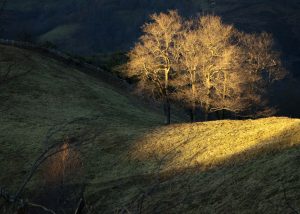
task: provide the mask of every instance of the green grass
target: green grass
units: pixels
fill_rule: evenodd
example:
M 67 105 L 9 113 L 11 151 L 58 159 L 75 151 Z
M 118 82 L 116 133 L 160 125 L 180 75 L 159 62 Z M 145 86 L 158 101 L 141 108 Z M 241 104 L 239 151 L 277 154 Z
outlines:
M 69 25 L 64 25 L 58 26 L 46 33 L 40 36 L 38 40 L 39 40 L 39 42 L 47 41 L 54 42 L 59 42 L 63 40 L 72 38 L 73 35 L 78 31 L 79 27 L 79 25 L 77 24 L 67 24 Z
M 0 86 L 0 170 L 0 184 L 7 186 L 10 191 L 15 190 L 30 168 L 31 164 L 45 146 L 42 142 L 50 129 L 54 127 L 61 128 L 47 143 L 61 142 L 66 136 L 71 137 L 81 144 L 80 151 L 84 163 L 86 188 L 84 192 L 87 204 L 92 213 L 114 213 L 126 208 L 134 213 L 143 198 L 141 213 L 291 213 L 291 207 L 300 210 L 300 168 L 300 120 L 287 118 L 268 118 L 256 120 L 243 120 L 235 121 L 229 120 L 190 124 L 186 123 L 162 126 L 163 117 L 155 108 L 151 108 L 122 90 L 84 73 L 65 64 L 33 52 L 0 45 L 1 55 L 1 73 L 10 63 L 17 62 L 11 75 L 12 79 Z M 41 183 L 41 173 L 37 173 L 26 189 L 25 195 L 29 197 L 36 192 Z

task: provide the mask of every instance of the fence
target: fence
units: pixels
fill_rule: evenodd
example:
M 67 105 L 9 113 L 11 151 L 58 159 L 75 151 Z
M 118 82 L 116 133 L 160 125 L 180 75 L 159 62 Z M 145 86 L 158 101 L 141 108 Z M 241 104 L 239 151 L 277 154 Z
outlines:
M 131 90 L 130 86 L 126 81 L 119 78 L 115 75 L 96 66 L 86 62 L 83 60 L 77 59 L 70 55 L 56 49 L 44 47 L 44 46 L 27 42 L 18 41 L 5 39 L 0 39 L 0 44 L 10 46 L 16 47 L 29 50 L 37 51 L 40 53 L 45 54 L 48 56 L 72 65 L 81 68 L 81 70 L 92 75 L 100 78 L 106 82 L 110 83 L 122 89 Z

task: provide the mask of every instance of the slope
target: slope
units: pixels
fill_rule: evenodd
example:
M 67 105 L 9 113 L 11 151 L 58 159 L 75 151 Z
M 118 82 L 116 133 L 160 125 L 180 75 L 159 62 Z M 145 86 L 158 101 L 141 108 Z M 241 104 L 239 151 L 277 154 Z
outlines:
M 10 78 L 0 85 L 0 169 L 1 167 L 0 184 L 6 186 L 11 192 L 16 189 L 29 171 L 34 160 L 48 144 L 62 141 L 67 137 L 78 143 L 84 166 L 85 200 L 90 213 L 125 213 L 129 212 L 154 213 L 284 213 L 300 208 L 299 182 L 300 120 L 287 118 L 268 118 L 256 120 L 218 121 L 190 124 L 176 124 L 169 126 L 162 126 L 163 117 L 152 109 L 143 105 L 138 101 L 113 86 L 86 74 L 74 67 L 31 51 L 0 45 L 1 74 L 11 67 Z M 25 197 L 36 198 L 43 184 L 42 170 L 38 172 L 26 188 Z M 53 130 L 57 130 L 54 135 L 49 135 Z
M 84 73 L 66 64 L 31 51 L 0 45 L 1 77 L 7 70 L 11 69 L 8 79 L 0 83 L 0 166 L 1 170 L 0 183 L 5 185 L 9 188 L 15 188 L 24 177 L 33 161 L 47 145 L 42 143 L 49 132 L 54 128 L 60 130 L 49 140 L 49 144 L 57 141 L 61 141 L 66 137 L 74 138 L 79 141 L 94 137 L 95 143 L 89 157 L 97 165 L 105 157 L 101 156 L 96 152 L 101 152 L 102 146 L 116 147 L 122 151 L 122 147 L 126 147 L 126 142 L 150 128 L 161 124 L 162 116 L 139 102 L 129 95 L 127 96 L 118 89 Z M 96 171 L 91 168 L 92 173 Z
M 95 207 L 95 212 L 125 212 L 127 211 L 145 213 L 290 213 L 300 209 L 299 179 L 300 123 L 300 119 L 279 118 L 275 117 L 255 120 L 232 121 L 228 120 L 191 124 L 178 124 L 165 127 L 160 127 L 151 131 L 137 140 L 132 146 L 129 157 L 130 161 L 140 161 L 140 168 L 147 168 L 146 174 L 128 177 L 104 183 L 95 183 L 88 188 L 88 198 Z M 100 201 L 98 195 L 102 196 Z

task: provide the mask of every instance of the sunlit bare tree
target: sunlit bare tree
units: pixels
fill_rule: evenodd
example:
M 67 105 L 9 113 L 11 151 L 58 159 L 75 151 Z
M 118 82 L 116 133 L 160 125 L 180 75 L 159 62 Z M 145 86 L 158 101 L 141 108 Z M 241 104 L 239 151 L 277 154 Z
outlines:
M 129 61 L 127 65 L 126 74 L 130 77 L 137 77 L 139 81 L 138 85 L 138 89 L 146 94 L 150 94 L 155 98 L 161 100 L 164 104 L 164 110 L 166 117 L 166 123 L 170 124 L 170 82 L 173 77 L 175 68 L 177 66 L 178 54 L 178 41 L 182 27 L 182 22 L 181 18 L 176 11 L 171 11 L 167 13 L 154 14 L 151 17 L 152 22 L 144 25 L 143 28 L 144 35 L 140 37 L 139 41 L 129 53 Z
M 152 22 L 143 26 L 144 35 L 130 52 L 126 71 L 128 76 L 138 78 L 138 89 L 162 100 L 166 115 L 166 123 L 170 123 L 170 97 L 191 110 L 191 120 L 195 121 L 195 110 L 200 107 L 205 113 L 205 120 L 208 116 L 208 113 L 225 111 L 237 113 L 249 113 L 258 115 L 258 111 L 264 110 L 265 115 L 273 113 L 272 108 L 266 108 L 267 100 L 266 93 L 269 87 L 274 81 L 282 79 L 286 73 L 281 64 L 279 53 L 274 50 L 272 37 L 268 34 L 248 34 L 240 32 L 231 25 L 224 24 L 220 17 L 210 15 L 201 17 L 197 19 L 183 20 L 174 10 L 166 14 L 155 14 L 151 16 Z
M 205 16 L 200 18 L 200 39 L 203 47 L 200 59 L 202 67 L 201 74 L 204 92 L 201 97 L 202 106 L 206 113 L 223 110 L 234 112 L 239 112 L 245 109 L 246 105 L 244 97 L 242 96 L 243 90 L 243 83 L 248 80 L 243 73 L 241 73 L 239 68 L 240 54 L 239 48 L 234 39 L 234 37 L 236 30 L 233 26 L 222 23 L 221 18 L 217 16 Z
M 239 50 L 237 46 L 232 39 L 235 33 L 233 26 L 223 24 L 219 16 L 205 16 L 193 22 L 189 21 L 185 23 L 185 30 L 182 38 L 180 47 L 181 54 L 180 63 L 181 67 L 180 74 L 176 82 L 178 87 L 177 89 L 176 98 L 188 104 L 194 115 L 196 107 L 200 107 L 206 112 L 206 116 L 210 112 L 226 109 L 230 111 L 240 111 L 245 107 L 242 101 L 242 84 L 245 80 L 245 76 L 240 73 L 238 68 Z M 196 117 L 192 116 L 192 120 Z
M 176 89 L 176 93 L 174 93 L 173 98 L 180 101 L 184 105 L 191 110 L 191 122 L 195 121 L 195 111 L 198 105 L 199 105 L 198 101 L 200 100 L 199 95 L 200 90 L 201 92 L 200 75 L 201 67 L 200 56 L 202 53 L 203 48 L 201 42 L 199 34 L 200 34 L 199 27 L 198 29 L 196 24 L 192 21 L 186 21 L 184 24 L 184 30 L 179 40 L 180 56 L 179 66 L 177 67 L 177 71 L 178 75 L 174 82 L 174 85 Z
M 266 98 L 266 94 L 269 88 L 275 81 L 283 79 L 288 72 L 283 68 L 280 58 L 280 53 L 274 50 L 274 43 L 273 39 L 271 35 L 266 33 L 256 34 L 237 33 L 238 37 L 240 52 L 241 50 L 239 66 L 240 64 L 240 72 L 244 73 L 244 75 L 248 77 L 247 82 L 245 85 L 245 94 L 247 94 L 247 97 L 250 104 L 247 108 L 256 114 L 261 110 L 268 114 L 274 112 L 267 107 L 268 100 Z

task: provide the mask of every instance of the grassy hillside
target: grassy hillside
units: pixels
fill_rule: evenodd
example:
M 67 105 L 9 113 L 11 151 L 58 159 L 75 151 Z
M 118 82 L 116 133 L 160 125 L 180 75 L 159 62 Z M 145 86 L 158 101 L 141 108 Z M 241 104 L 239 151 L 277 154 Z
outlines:
M 120 90 L 85 74 L 78 70 L 60 62 L 32 52 L 0 45 L 1 73 L 5 72 L 9 66 L 13 65 L 9 80 L 0 84 L 0 131 L 1 171 L 0 182 L 11 187 L 19 183 L 19 178 L 23 177 L 34 158 L 40 153 L 43 147 L 42 143 L 49 130 L 60 127 L 64 128 L 51 139 L 50 143 L 61 140 L 65 137 L 74 137 L 79 141 L 84 141 L 95 136 L 94 141 L 88 152 L 93 159 L 93 165 L 101 168 L 97 170 L 91 168 L 91 172 L 100 172 L 103 161 L 109 154 L 100 155 L 103 146 L 107 149 L 116 147 L 121 151 L 126 146 L 128 141 L 152 127 L 160 125 L 163 120 L 162 116 L 129 96 L 125 96 Z M 66 123 L 70 123 L 65 127 Z
M 0 86 L 0 166 L 1 170 L 0 183 L 12 191 L 18 186 L 30 168 L 33 161 L 47 144 L 63 141 L 65 137 L 71 138 L 80 145 L 80 154 L 83 160 L 86 187 L 84 193 L 87 205 L 91 213 L 124 213 L 128 212 L 158 213 L 292 213 L 292 208 L 300 210 L 300 171 L 299 167 L 300 137 L 300 120 L 287 118 L 270 118 L 255 120 L 241 120 L 237 121 L 227 120 L 191 124 L 186 123 L 162 126 L 163 118 L 159 113 L 118 89 L 65 64 L 33 52 L 0 45 L 1 73 L 13 62 L 19 62 L 14 67 L 9 80 Z M 34 199 L 43 183 L 40 170 L 26 189 L 25 196 Z M 45 138 L 52 129 L 60 129 L 49 140 L 45 142 Z
M 104 211 L 108 209 L 122 208 L 127 206 L 136 211 L 142 203 L 142 213 L 271 213 L 292 213 L 292 208 L 300 209 L 299 179 L 300 173 L 298 166 L 299 162 L 300 140 L 300 119 L 274 118 L 256 120 L 234 121 L 220 121 L 190 124 L 179 124 L 166 127 L 160 127 L 137 139 L 130 151 L 129 160 L 134 161 L 140 161 L 141 166 L 148 169 L 147 174 L 122 178 L 102 184 L 101 183 L 90 186 L 89 191 L 93 193 L 89 198 L 96 203 L 96 210 Z M 100 201 L 96 196 L 103 194 Z

